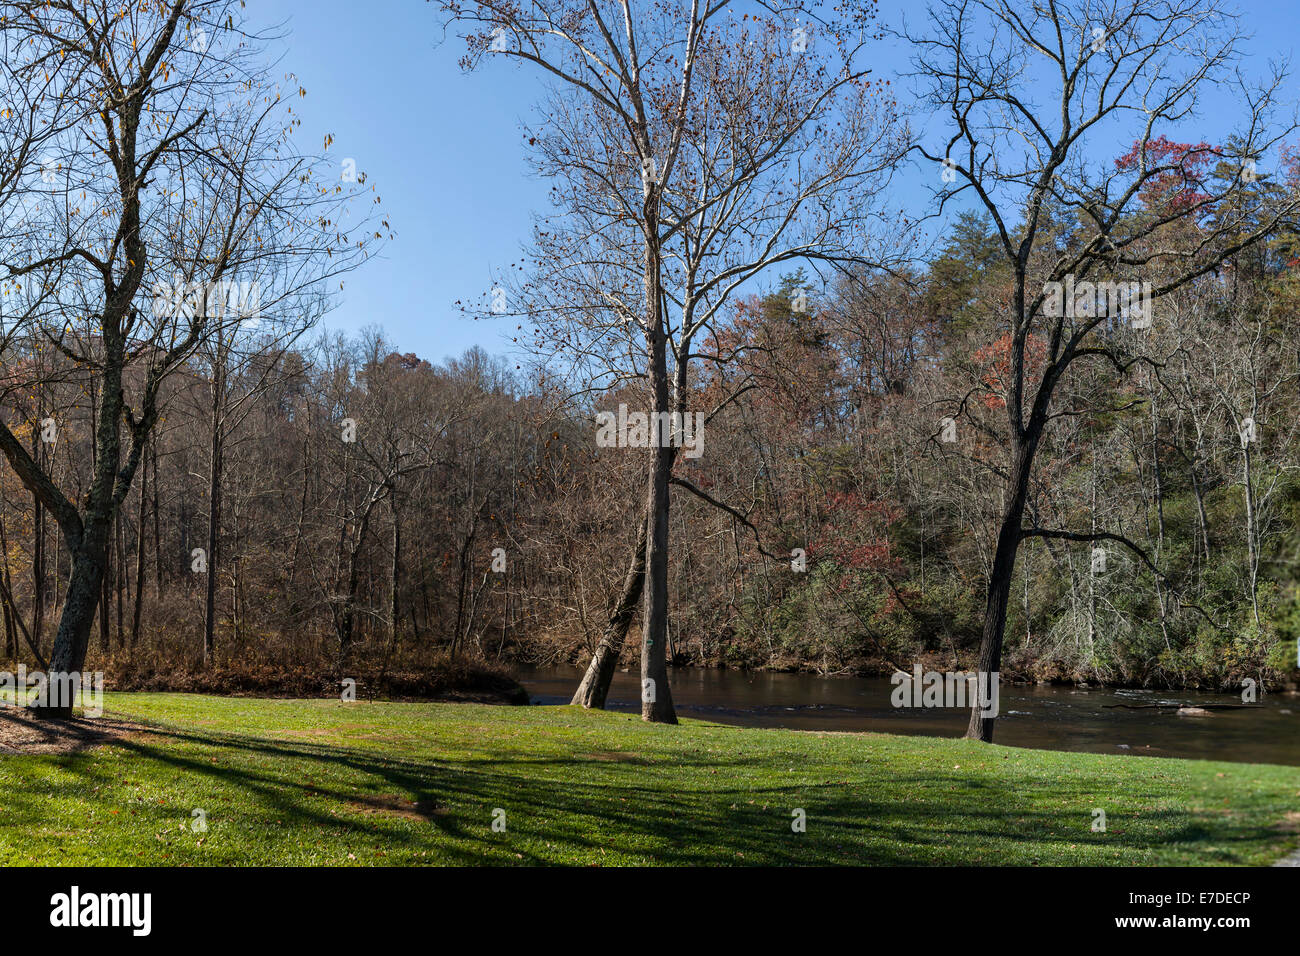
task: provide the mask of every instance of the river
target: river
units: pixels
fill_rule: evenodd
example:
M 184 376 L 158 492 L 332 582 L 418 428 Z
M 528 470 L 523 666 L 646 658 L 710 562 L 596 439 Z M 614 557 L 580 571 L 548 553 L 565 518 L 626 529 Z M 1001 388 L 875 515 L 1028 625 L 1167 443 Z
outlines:
M 1259 702 L 1241 710 L 1216 710 L 1203 717 L 1177 716 L 1173 710 L 1129 709 L 1105 705 L 1191 704 L 1241 704 L 1239 695 L 1039 685 L 1001 685 L 996 737 L 999 744 L 1065 751 L 1162 756 L 1300 766 L 1300 697 L 1278 694 L 1261 695 Z M 966 725 L 967 711 L 892 707 L 890 697 L 895 688 L 888 678 L 819 677 L 815 675 L 676 667 L 669 675 L 678 715 L 744 726 L 959 737 Z M 567 704 L 582 674 L 573 667 L 518 668 L 518 676 L 535 704 Z M 636 673 L 616 673 L 608 704 L 611 710 L 639 712 L 639 682 Z

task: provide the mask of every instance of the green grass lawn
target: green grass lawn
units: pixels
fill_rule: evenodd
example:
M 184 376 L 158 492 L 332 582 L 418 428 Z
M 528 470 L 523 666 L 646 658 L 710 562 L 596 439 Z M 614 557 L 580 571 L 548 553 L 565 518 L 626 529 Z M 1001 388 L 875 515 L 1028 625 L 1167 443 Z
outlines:
M 741 729 L 690 720 L 677 727 L 647 725 L 626 715 L 559 708 L 227 698 L 174 694 L 109 694 L 108 714 L 148 723 L 155 731 L 73 755 L 0 755 L 0 858 L 7 864 L 295 865 L 426 864 L 1255 864 L 1273 862 L 1297 844 L 1300 768 L 1034 751 L 931 738 Z M 1094 807 L 1106 810 L 1107 832 L 1092 832 Z M 796 807 L 806 813 L 806 833 L 791 830 Z M 206 814 L 206 833 L 191 827 L 195 808 Z M 492 829 L 496 809 L 504 810 L 504 833 Z

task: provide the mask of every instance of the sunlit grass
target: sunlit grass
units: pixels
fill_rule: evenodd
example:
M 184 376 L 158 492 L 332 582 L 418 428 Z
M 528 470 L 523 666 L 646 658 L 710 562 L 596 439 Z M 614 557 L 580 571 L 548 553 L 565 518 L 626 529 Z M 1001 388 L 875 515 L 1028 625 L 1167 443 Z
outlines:
M 1300 792 L 1300 768 L 1034 751 L 931 738 L 813 733 L 730 727 L 692 721 L 673 727 L 647 725 L 632 716 L 567 708 L 250 699 L 170 694 L 108 694 L 108 714 L 150 723 L 155 732 L 74 755 L 0 755 L 0 846 L 7 864 L 637 864 L 1234 864 L 1272 862 L 1296 844 L 1290 821 Z M 1093 832 L 1094 808 L 1106 811 L 1106 832 Z M 796 809 L 806 815 L 806 833 L 791 829 Z M 494 811 L 504 811 L 505 832 L 493 831 Z M 198 809 L 208 828 L 196 832 Z

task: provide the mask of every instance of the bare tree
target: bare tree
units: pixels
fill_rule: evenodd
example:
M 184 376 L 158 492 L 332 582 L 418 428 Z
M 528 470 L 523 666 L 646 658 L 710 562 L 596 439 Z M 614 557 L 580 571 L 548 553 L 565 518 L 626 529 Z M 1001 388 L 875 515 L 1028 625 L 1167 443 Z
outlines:
M 297 121 L 288 108 L 289 97 L 304 92 L 269 80 L 263 55 L 268 38 L 245 33 L 237 4 L 228 0 L 175 0 L 122 6 L 87 0 L 8 2 L 0 9 L 0 43 L 4 48 L 3 98 L 14 105 L 0 122 L 7 161 L 0 176 L 4 281 L 22 290 L 24 309 L 7 317 L 6 337 L 54 349 L 89 373 L 98 402 L 95 412 L 93 480 L 80 502 L 70 497 L 5 424 L 0 426 L 0 451 L 60 526 L 71 560 L 71 578 L 49 666 L 56 678 L 82 668 L 113 529 L 156 423 L 161 385 L 207 337 L 237 326 L 358 264 L 378 237 L 367 216 L 356 217 L 353 235 L 339 225 L 351 191 L 338 186 L 316 161 L 293 150 L 290 138 Z M 44 710 L 66 716 L 67 705 Z
M 1073 362 L 1100 360 L 1122 373 L 1138 362 L 1149 362 L 1130 336 L 1110 334 L 1115 325 L 1148 319 L 1138 302 L 1093 295 L 1095 282 L 1150 282 L 1154 300 L 1212 273 L 1235 254 L 1265 239 L 1298 208 L 1290 194 L 1264 208 L 1238 202 L 1248 175 L 1244 160 L 1261 156 L 1295 127 L 1272 122 L 1284 76 L 1275 71 L 1260 88 L 1249 88 L 1232 70 L 1239 57 L 1237 20 L 1216 0 L 1078 0 L 1044 5 L 1016 0 L 943 0 L 932 9 L 930 34 L 909 36 L 917 51 L 915 66 L 931 106 L 945 117 L 945 139 L 936 146 L 916 148 L 942 178 L 938 208 L 969 192 L 993 219 L 1013 280 L 1006 316 L 1005 454 L 1003 499 L 979 653 L 979 671 L 998 673 L 1016 556 L 1021 542 L 1031 536 L 1061 540 L 1111 540 L 1135 550 L 1149 567 L 1151 560 L 1124 536 L 1105 531 L 1081 532 L 1024 525 L 1025 508 L 1037 451 L 1054 413 L 1053 395 Z M 1236 82 L 1242 94 L 1239 168 L 1223 182 L 1195 179 L 1190 170 L 1223 152 L 1205 143 L 1171 150 L 1162 133 L 1195 114 L 1203 86 Z M 966 736 L 991 742 L 995 722 L 975 704 Z M 1135 143 L 1125 160 L 1096 155 L 1097 141 Z M 1083 229 L 1065 242 L 1052 224 L 1077 220 Z M 1035 342 L 1043 349 L 1039 369 L 1029 354 Z
M 521 291 L 516 309 L 534 322 L 578 394 L 635 380 L 643 383 L 651 431 L 645 510 L 647 521 L 641 652 L 644 720 L 676 722 L 667 676 L 668 626 L 669 491 L 692 398 L 691 363 L 732 361 L 701 347 L 736 291 L 775 265 L 803 260 L 858 261 L 868 258 L 880 217 L 876 197 L 903 148 L 904 136 L 884 83 L 873 83 L 863 59 L 870 8 L 851 4 L 831 14 L 816 4 L 784 3 L 741 12 L 728 2 L 632 5 L 564 0 L 521 7 L 487 1 L 447 8 L 479 31 L 469 36 L 468 66 L 496 53 L 531 63 L 557 81 L 535 137 L 539 170 L 553 182 L 558 213 L 536 229 L 536 268 Z M 618 606 L 636 589 L 634 557 Z M 614 640 L 625 616 L 615 611 L 607 634 Z M 609 674 L 608 649 L 591 666 Z

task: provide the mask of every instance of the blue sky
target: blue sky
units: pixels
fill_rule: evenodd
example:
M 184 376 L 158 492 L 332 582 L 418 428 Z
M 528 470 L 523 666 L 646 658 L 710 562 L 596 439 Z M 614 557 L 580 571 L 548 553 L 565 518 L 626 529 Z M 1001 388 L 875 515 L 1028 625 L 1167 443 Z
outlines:
M 512 64 L 491 65 L 475 74 L 463 74 L 456 63 L 463 46 L 454 36 L 443 40 L 434 5 L 416 0 L 252 0 L 246 14 L 254 24 L 285 23 L 290 33 L 280 67 L 297 74 L 309 95 L 294 105 L 303 117 L 302 148 L 318 149 L 327 131 L 335 137 L 329 152 L 338 162 L 350 156 L 371 177 L 397 235 L 382 254 L 348 278 L 338 307 L 325 325 L 354 332 L 368 325 L 381 325 L 397 347 L 437 362 L 476 344 L 498 354 L 508 351 L 513 320 L 468 320 L 453 304 L 458 299 L 475 299 L 489 289 L 492 270 L 515 260 L 530 228 L 530 212 L 544 207 L 546 185 L 528 175 L 519 129 L 537 95 L 537 76 Z M 1298 19 L 1292 0 L 1263 0 L 1242 5 L 1248 30 L 1255 34 L 1247 67 L 1262 74 L 1268 57 L 1290 56 Z M 1231 124 L 1231 112 L 1215 109 L 1213 93 L 1204 120 L 1186 138 L 1210 138 Z M 912 28 L 923 24 L 924 6 L 904 0 L 881 2 L 882 18 L 895 24 L 903 9 Z M 906 51 L 890 41 L 881 45 L 877 71 L 888 76 L 906 69 Z M 899 183 L 900 203 L 915 208 L 925 196 L 913 176 Z M 1300 76 L 1291 79 L 1300 96 Z

